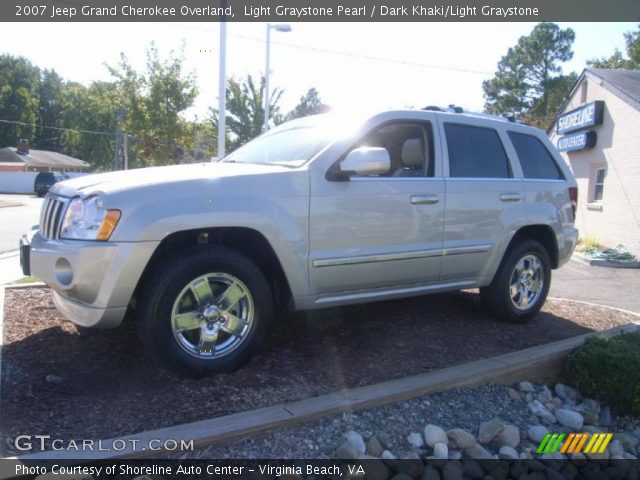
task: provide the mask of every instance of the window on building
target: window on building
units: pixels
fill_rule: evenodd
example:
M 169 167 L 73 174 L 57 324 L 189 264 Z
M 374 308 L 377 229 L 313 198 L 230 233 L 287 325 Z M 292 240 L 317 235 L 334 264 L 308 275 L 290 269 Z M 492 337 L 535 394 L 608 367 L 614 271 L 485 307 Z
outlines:
M 584 79 L 581 86 L 580 91 L 580 99 L 582 104 L 586 103 L 587 102 L 588 84 L 586 79 Z
M 548 179 L 559 180 L 564 178 L 554 159 L 541 141 L 535 136 L 509 131 L 509 136 L 518 156 L 523 172 L 525 178 L 534 179 Z
M 604 182 L 606 175 L 606 168 L 597 168 L 594 172 L 594 180 L 593 197 L 592 202 L 601 202 L 603 198 L 603 194 Z
M 445 123 L 445 130 L 448 148 L 450 177 L 475 178 L 481 177 L 488 178 L 511 178 L 510 166 L 502 143 L 496 130 L 489 128 L 459 124 Z

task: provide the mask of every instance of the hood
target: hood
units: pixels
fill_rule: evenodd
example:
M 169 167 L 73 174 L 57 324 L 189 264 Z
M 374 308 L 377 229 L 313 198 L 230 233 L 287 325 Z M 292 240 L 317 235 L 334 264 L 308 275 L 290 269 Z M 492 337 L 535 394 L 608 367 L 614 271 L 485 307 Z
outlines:
M 87 195 L 95 193 L 103 193 L 107 194 L 120 191 L 136 189 L 147 186 L 172 183 L 214 179 L 235 176 L 241 176 L 290 171 L 287 167 L 268 165 L 241 163 L 218 162 L 216 163 L 206 163 L 132 169 L 106 173 L 87 175 L 56 183 L 51 190 L 55 194 L 70 197 L 78 194 Z

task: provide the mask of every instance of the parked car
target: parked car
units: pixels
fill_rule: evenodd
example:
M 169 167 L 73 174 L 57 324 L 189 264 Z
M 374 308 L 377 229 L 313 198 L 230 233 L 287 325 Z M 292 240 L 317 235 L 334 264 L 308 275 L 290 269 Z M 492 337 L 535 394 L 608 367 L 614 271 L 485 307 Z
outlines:
M 577 191 L 575 178 L 543 131 L 498 117 L 432 110 L 387 111 L 359 121 L 328 115 L 308 117 L 283 124 L 234 151 L 220 162 L 140 169 L 73 179 L 55 184 L 45 201 L 39 229 L 21 238 L 23 273 L 36 275 L 52 286 L 54 303 L 65 316 L 80 326 L 112 328 L 120 325 L 128 311 L 135 320 L 141 343 L 167 365 L 187 375 L 199 376 L 236 369 L 258 349 L 281 308 L 313 309 L 479 287 L 483 302 L 497 316 L 509 322 L 526 322 L 536 315 L 547 298 L 553 270 L 569 260 L 579 234 L 574 226 Z
M 35 176 L 34 187 L 34 191 L 38 197 L 43 197 L 55 183 L 62 181 L 69 178 L 69 176 L 65 174 L 54 172 L 40 172 Z

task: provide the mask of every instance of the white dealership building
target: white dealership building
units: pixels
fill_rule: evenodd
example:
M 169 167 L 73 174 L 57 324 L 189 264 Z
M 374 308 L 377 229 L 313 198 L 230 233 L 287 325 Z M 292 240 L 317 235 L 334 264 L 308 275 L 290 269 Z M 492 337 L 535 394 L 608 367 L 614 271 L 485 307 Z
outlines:
M 563 105 L 550 132 L 551 140 L 558 148 L 577 179 L 579 190 L 576 223 L 582 237 L 594 237 L 607 246 L 624 245 L 640 258 L 640 71 L 620 69 L 602 69 L 588 68 L 583 71 L 571 93 Z

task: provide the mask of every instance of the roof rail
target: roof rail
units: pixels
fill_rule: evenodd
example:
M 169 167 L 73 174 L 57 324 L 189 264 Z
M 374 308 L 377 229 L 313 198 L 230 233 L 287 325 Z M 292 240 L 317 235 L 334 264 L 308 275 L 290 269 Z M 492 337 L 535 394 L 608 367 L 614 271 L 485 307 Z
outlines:
M 422 108 L 422 110 L 431 111 L 445 112 L 456 113 L 463 113 L 472 116 L 504 121 L 517 124 L 528 125 L 527 123 L 519 120 L 512 114 L 507 114 L 497 115 L 481 112 L 466 111 L 461 107 L 454 105 L 456 104 L 451 104 L 446 107 L 441 107 L 432 105 Z

